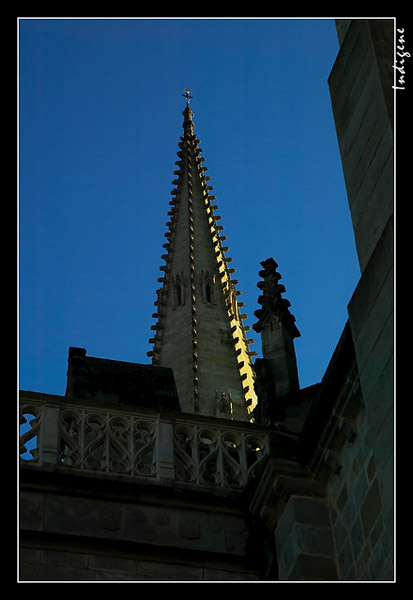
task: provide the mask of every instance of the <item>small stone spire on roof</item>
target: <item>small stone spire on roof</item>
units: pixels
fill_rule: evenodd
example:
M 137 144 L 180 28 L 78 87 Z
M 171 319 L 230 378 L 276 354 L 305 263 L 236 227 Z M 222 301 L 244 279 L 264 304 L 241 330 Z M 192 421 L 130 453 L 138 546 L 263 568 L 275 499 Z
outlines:
M 282 277 L 277 271 L 278 265 L 273 258 L 269 258 L 259 264 L 264 268 L 258 272 L 263 281 L 258 281 L 257 286 L 262 292 L 258 299 L 258 303 L 262 305 L 262 309 L 255 310 L 254 314 L 259 320 L 253 325 L 253 329 L 257 332 L 261 332 L 264 326 L 266 319 L 271 315 L 276 316 L 289 331 L 293 338 L 300 337 L 300 333 L 295 324 L 295 318 L 291 313 L 289 309 L 291 305 L 287 299 L 282 298 L 282 294 L 286 291 L 284 286 L 278 282 Z
M 278 265 L 272 257 L 260 263 L 263 268 L 258 274 L 264 279 L 258 282 L 257 286 L 262 292 L 257 301 L 263 307 L 255 311 L 254 314 L 258 320 L 253 326 L 254 330 L 261 335 L 263 357 L 266 368 L 270 373 L 278 398 L 294 393 L 299 390 L 299 382 L 294 343 L 294 339 L 301 335 L 295 324 L 295 318 L 289 310 L 290 302 L 282 297 L 286 287 L 278 282 L 282 277 L 277 271 Z

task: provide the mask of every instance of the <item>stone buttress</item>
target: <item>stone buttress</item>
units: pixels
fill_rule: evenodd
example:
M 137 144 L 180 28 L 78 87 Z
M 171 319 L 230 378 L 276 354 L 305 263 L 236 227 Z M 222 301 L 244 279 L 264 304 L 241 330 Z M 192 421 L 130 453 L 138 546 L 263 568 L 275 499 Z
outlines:
M 183 123 L 184 135 L 180 137 L 176 175 L 167 226 L 163 272 L 163 276 L 157 280 L 163 285 L 157 292 L 157 312 L 152 316 L 158 320 L 152 327 L 156 335 L 150 340 L 154 348 L 148 353 L 154 365 L 169 367 L 173 369 L 182 411 L 249 421 L 255 405 L 254 376 L 249 345 L 254 340 L 248 340 L 246 334 L 247 328 L 242 324 L 246 316 L 239 313 L 243 304 L 236 299 L 240 293 L 235 287 L 237 281 L 231 278 L 235 270 L 228 267 L 232 259 L 226 257 L 227 249 L 215 205 L 204 162 L 198 140 L 194 133 L 193 114 L 187 100 Z

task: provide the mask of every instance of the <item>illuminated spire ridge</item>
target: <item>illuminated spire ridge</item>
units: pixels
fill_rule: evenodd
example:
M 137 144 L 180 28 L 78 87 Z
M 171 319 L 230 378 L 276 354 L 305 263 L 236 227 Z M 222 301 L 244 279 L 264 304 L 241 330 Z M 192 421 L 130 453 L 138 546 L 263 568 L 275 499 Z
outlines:
M 226 256 L 228 249 L 224 244 L 226 237 L 222 235 L 223 228 L 219 223 L 220 218 L 216 213 L 215 196 L 211 195 L 212 190 L 199 143 L 194 133 L 193 114 L 189 106 L 190 92 L 185 90 L 186 106 L 183 112 L 184 120 L 183 124 L 184 134 L 180 139 L 176 175 L 167 226 L 164 260 L 166 264 L 162 266 L 163 276 L 158 280 L 163 286 L 158 290 L 156 324 L 152 328 L 157 332 L 151 340 L 154 345 L 150 355 L 154 364 L 173 368 L 182 410 L 186 412 L 198 412 L 207 415 L 247 420 L 256 403 L 253 372 L 249 344 L 254 341 L 246 338 L 247 327 L 242 324 L 246 316 L 239 312 L 243 303 L 238 302 L 237 280 L 231 278 L 235 270 L 228 267 L 232 259 Z

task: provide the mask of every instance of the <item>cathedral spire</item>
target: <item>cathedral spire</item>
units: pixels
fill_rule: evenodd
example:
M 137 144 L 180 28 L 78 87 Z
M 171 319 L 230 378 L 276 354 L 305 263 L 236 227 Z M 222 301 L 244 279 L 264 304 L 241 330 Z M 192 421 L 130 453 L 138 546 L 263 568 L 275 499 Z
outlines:
M 158 322 L 151 327 L 156 333 L 152 339 L 153 349 L 148 353 L 154 364 L 173 368 L 182 411 L 248 421 L 256 403 L 254 388 L 254 377 L 249 346 L 253 341 L 246 338 L 247 327 L 242 324 L 247 315 L 239 313 L 243 303 L 238 302 L 237 282 L 232 276 L 235 271 L 229 266 L 232 259 L 228 257 L 223 231 L 212 191 L 199 142 L 194 133 L 193 113 L 189 107 L 190 91 L 185 90 L 186 106 L 183 112 L 183 135 L 180 139 L 176 175 L 167 226 L 163 271 L 163 275 L 158 280 L 162 285 L 157 294 L 155 318 Z

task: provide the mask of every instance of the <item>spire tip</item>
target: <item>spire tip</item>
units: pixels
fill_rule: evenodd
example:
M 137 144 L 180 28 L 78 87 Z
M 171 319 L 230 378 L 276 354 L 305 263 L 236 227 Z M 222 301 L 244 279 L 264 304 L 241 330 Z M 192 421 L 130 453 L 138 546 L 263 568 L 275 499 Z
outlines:
M 186 106 L 189 107 L 190 98 L 191 99 L 193 99 L 193 96 L 191 96 L 192 92 L 191 91 L 184 88 L 185 92 L 186 93 L 181 95 L 186 98 Z

